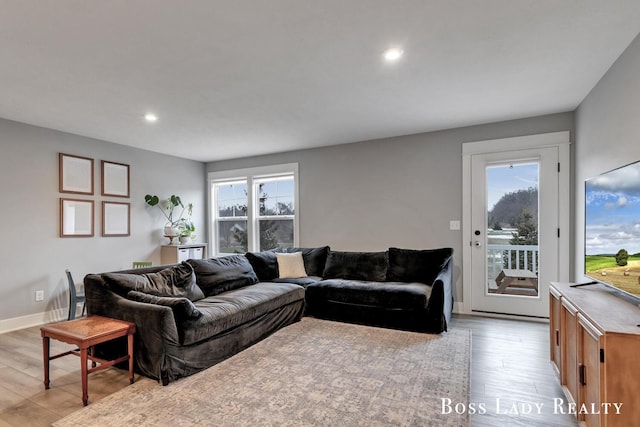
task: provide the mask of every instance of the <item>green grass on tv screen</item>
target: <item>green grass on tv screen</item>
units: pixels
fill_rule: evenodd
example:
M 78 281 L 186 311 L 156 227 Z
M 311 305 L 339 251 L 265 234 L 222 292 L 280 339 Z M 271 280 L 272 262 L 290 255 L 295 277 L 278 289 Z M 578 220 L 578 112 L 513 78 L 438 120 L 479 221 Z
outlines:
M 592 255 L 587 255 L 585 258 L 585 272 L 591 272 L 596 271 L 607 268 L 614 268 L 618 267 L 614 256 Z M 630 255 L 627 262 L 634 261 L 640 261 L 640 254 Z

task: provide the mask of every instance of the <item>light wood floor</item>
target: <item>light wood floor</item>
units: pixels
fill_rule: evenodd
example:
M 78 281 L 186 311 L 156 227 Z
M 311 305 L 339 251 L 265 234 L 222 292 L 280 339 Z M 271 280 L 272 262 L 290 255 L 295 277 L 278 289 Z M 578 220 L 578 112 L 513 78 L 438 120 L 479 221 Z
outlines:
M 484 403 L 487 410 L 486 414 L 471 416 L 471 426 L 483 427 L 524 426 L 559 427 L 578 425 L 572 416 L 553 414 L 553 399 L 564 397 L 550 366 L 549 360 L 547 324 L 466 316 L 455 316 L 451 326 L 472 329 L 472 347 L 471 402 Z M 77 410 L 82 408 L 79 358 L 71 355 L 51 361 L 51 390 L 43 390 L 42 343 L 38 327 L 0 334 L 0 426 L 49 426 L 53 422 Z M 128 374 L 125 370 L 109 369 L 89 375 L 89 403 L 94 402 L 129 385 Z M 506 414 L 514 403 L 544 403 L 543 414 Z M 69 345 L 51 340 L 52 355 L 70 349 Z M 501 399 L 500 415 L 496 410 L 496 397 Z
M 516 427 L 520 426 L 533 427 L 559 427 L 578 426 L 576 419 L 569 414 L 554 413 L 554 398 L 564 399 L 564 395 L 551 366 L 549 356 L 549 327 L 547 323 L 487 318 L 472 316 L 454 316 L 452 327 L 464 327 L 472 330 L 471 390 L 470 402 L 485 404 L 486 413 L 470 415 L 471 427 Z M 533 409 L 531 414 L 519 413 L 511 414 L 514 403 L 519 410 L 524 405 L 525 413 L 528 403 Z M 539 415 L 535 403 L 543 405 Z M 496 407 L 496 399 L 500 399 L 500 407 Z

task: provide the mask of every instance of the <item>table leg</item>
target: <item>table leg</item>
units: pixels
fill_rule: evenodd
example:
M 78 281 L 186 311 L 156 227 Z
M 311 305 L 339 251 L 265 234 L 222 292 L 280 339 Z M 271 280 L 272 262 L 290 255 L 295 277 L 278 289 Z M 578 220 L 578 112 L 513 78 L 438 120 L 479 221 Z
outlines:
M 47 336 L 43 336 L 43 351 L 44 373 L 44 381 L 45 389 L 50 389 L 49 371 L 50 351 L 50 338 Z
M 134 360 L 133 356 L 134 348 L 134 335 L 129 333 L 128 338 L 128 345 L 129 367 L 129 374 L 130 384 L 134 384 Z
M 93 356 L 94 354 L 94 347 L 89 347 L 88 351 L 88 355 Z M 94 360 L 92 360 L 92 368 L 95 368 L 97 366 L 97 362 Z
M 87 354 L 89 350 L 85 347 L 80 349 L 81 367 L 82 389 L 82 396 L 83 406 L 87 406 L 88 402 L 88 365 L 87 367 L 88 359 Z
M 500 294 L 506 293 L 507 290 L 508 280 L 507 278 L 503 278 L 501 282 L 499 284 L 498 289 L 494 292 Z

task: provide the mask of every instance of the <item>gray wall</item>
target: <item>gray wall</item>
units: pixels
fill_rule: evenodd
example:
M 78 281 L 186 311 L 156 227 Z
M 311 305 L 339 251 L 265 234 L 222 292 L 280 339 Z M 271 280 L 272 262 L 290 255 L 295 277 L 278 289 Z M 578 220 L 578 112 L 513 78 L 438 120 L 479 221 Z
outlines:
M 160 211 L 148 210 L 144 202 L 144 195 L 151 192 L 165 198 L 174 193 L 195 204 L 194 219 L 199 228 L 201 239 L 205 239 L 205 179 L 204 164 L 132 148 L 121 145 L 0 119 L 0 194 L 3 206 L 1 210 L 2 238 L 1 252 L 2 266 L 0 277 L 0 331 L 11 326 L 5 319 L 13 319 L 18 323 L 33 323 L 40 316 L 47 321 L 67 310 L 67 286 L 64 270 L 68 267 L 79 282 L 88 272 L 99 272 L 130 267 L 133 260 L 152 260 L 157 265 L 160 261 L 161 229 L 164 223 Z M 95 196 L 87 197 L 58 193 L 58 156 L 59 152 L 95 158 Z M 59 197 L 86 198 L 95 200 L 95 238 L 59 238 Z M 100 196 L 100 160 L 106 160 L 129 164 L 131 177 L 131 197 L 127 200 Z M 101 200 L 127 201 L 131 203 L 131 237 L 101 237 Z M 35 302 L 34 294 L 36 290 L 45 290 L 44 302 Z
M 640 70 L 640 36 L 638 36 L 619 58 L 576 110 L 576 146 L 575 155 L 576 161 L 575 214 L 575 273 L 576 281 L 584 280 L 584 241 L 583 237 L 584 217 L 584 180 L 604 172 L 640 159 L 640 85 L 638 81 L 638 74 Z
M 207 171 L 219 171 L 294 162 L 299 162 L 300 217 L 300 245 L 305 246 L 329 245 L 336 250 L 370 251 L 385 250 L 390 246 L 421 249 L 447 246 L 455 249 L 456 281 L 455 297 L 457 301 L 462 301 L 461 265 L 462 241 L 461 231 L 449 231 L 449 220 L 462 220 L 461 146 L 465 142 L 568 130 L 573 130 L 573 112 L 421 134 L 234 160 L 207 163 Z

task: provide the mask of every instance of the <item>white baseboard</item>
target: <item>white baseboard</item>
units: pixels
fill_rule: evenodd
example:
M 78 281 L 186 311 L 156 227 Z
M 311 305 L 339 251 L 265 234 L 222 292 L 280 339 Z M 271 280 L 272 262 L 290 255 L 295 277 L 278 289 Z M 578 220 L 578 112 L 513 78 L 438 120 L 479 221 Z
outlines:
M 27 328 L 41 325 L 66 319 L 68 314 L 67 308 L 62 308 L 51 311 L 44 312 L 8 319 L 0 320 L 0 334 L 8 332 Z
M 462 315 L 466 315 L 484 317 L 498 318 L 502 319 L 517 320 L 545 323 L 549 322 L 549 318 L 542 318 L 526 316 L 504 314 L 496 313 L 492 313 L 476 311 L 466 311 L 463 302 L 454 302 L 453 309 L 453 313 Z

